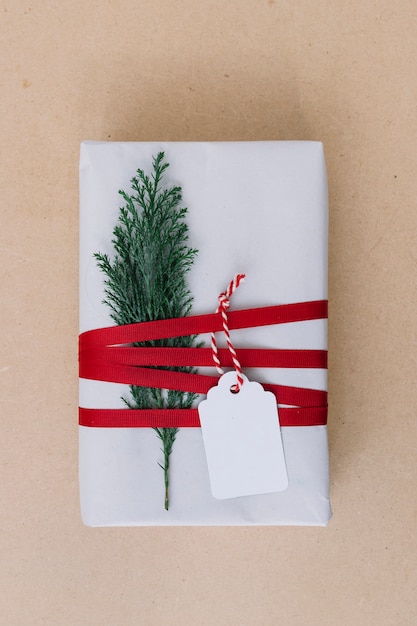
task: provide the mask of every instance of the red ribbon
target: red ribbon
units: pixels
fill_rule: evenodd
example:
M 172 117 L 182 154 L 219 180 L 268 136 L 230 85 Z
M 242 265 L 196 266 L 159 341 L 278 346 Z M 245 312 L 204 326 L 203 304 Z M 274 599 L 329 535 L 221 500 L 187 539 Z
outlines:
M 81 378 L 141 386 L 176 390 L 204 394 L 218 382 L 218 377 L 172 371 L 155 367 L 156 362 L 162 367 L 195 366 L 212 366 L 212 348 L 132 347 L 126 344 L 221 331 L 223 321 L 218 313 L 95 329 L 81 334 L 79 338 L 79 374 Z M 88 409 L 79 407 L 79 425 L 94 427 L 200 427 L 198 409 Z M 318 390 L 268 384 L 263 384 L 265 389 L 273 392 L 280 404 L 291 406 L 279 408 L 280 426 L 299 426 L 322 425 L 327 423 L 327 392 Z M 235 311 L 228 314 L 229 329 L 238 329 L 327 318 L 327 300 L 316 301 Z M 242 367 L 321 368 L 327 368 L 327 352 L 323 350 L 295 350 L 239 349 L 239 357 Z M 227 349 L 219 349 L 219 355 L 222 363 L 226 366 L 232 365 L 230 353 Z

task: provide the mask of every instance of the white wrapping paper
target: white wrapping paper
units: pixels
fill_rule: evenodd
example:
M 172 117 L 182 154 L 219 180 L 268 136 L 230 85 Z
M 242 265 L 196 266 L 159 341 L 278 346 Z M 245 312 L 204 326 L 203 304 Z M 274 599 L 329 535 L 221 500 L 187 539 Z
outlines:
M 112 255 L 112 232 L 123 201 L 117 190 L 130 191 L 130 181 L 139 167 L 150 173 L 153 156 L 163 150 L 170 165 L 164 179 L 166 185 L 181 185 L 183 192 L 183 204 L 189 208 L 187 219 L 190 230 L 190 245 L 200 251 L 188 278 L 194 301 L 193 314 L 211 313 L 216 309 L 218 296 L 237 272 L 246 273 L 246 280 L 232 296 L 231 310 L 323 299 L 327 299 L 327 183 L 322 144 L 318 142 L 158 143 L 128 143 L 84 142 L 81 147 L 80 176 L 80 332 L 113 324 L 103 300 L 103 275 L 97 267 L 93 254 L 98 251 Z M 99 428 L 79 427 L 79 471 L 82 520 L 90 526 L 183 525 L 326 525 L 330 517 L 327 434 L 326 426 L 281 428 L 289 481 L 288 489 L 280 493 L 216 500 L 211 494 L 200 429 L 180 429 L 171 455 L 169 512 L 164 509 L 164 490 L 160 442 L 152 429 Z M 233 331 L 234 347 L 327 349 L 327 327 L 324 319 L 304 322 Z M 314 369 L 253 369 L 244 371 L 251 380 L 325 390 L 327 385 L 326 371 Z M 88 408 L 124 408 L 121 395 L 128 396 L 128 386 L 80 379 L 80 406 Z M 200 372 L 214 374 L 210 369 Z

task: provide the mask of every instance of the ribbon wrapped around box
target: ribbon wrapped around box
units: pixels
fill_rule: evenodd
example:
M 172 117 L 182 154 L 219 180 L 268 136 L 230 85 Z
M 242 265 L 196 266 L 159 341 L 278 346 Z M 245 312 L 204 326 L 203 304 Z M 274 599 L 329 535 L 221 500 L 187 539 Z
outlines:
M 326 525 L 330 516 L 326 419 L 327 415 L 327 181 L 321 142 L 139 143 L 84 142 L 81 147 L 80 174 L 80 395 L 79 460 L 81 507 L 83 523 L 93 526 L 178 525 Z M 210 357 L 210 332 L 216 331 L 221 363 L 228 369 L 232 365 L 221 331 L 221 321 L 215 313 L 217 297 L 236 273 L 245 272 L 247 281 L 234 293 L 229 312 L 230 332 L 245 375 L 276 393 L 289 487 L 281 492 L 218 500 L 212 496 L 197 409 L 160 413 L 156 410 L 144 412 L 127 409 L 121 398 L 128 396 L 128 383 L 188 390 L 204 394 L 218 379 Z M 191 245 L 200 251 L 187 278 L 194 300 L 191 317 L 115 327 L 103 302 L 103 277 L 93 255 L 98 251 L 112 255 L 112 233 L 123 201 L 117 190 L 129 191 L 131 179 L 139 167 L 150 172 L 153 156 L 163 150 L 169 164 L 165 185 L 181 185 Z M 170 510 L 164 510 L 161 444 L 151 426 L 180 426 L 170 459 Z M 198 334 L 207 347 L 178 351 L 125 347 L 135 342 L 181 335 Z M 171 365 L 198 365 L 198 375 L 154 369 Z

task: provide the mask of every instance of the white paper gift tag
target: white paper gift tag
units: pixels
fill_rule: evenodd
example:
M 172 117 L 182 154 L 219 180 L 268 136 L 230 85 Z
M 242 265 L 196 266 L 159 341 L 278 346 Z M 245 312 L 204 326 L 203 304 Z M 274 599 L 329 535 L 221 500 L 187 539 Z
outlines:
M 215 498 L 221 499 L 283 491 L 288 487 L 288 480 L 275 396 L 270 392 L 266 392 L 259 383 L 249 381 L 245 376 L 240 390 L 236 394 L 232 390 L 236 382 L 236 373 L 232 371 L 221 376 L 218 385 L 209 390 L 206 400 L 202 401 L 198 407 L 207 461 L 212 493 Z

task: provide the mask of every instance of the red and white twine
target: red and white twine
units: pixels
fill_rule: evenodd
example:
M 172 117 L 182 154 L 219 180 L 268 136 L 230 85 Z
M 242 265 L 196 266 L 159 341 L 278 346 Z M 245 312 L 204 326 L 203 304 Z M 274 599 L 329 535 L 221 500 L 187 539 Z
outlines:
M 234 291 L 238 288 L 240 284 L 245 278 L 245 274 L 237 274 L 230 283 L 226 291 L 221 293 L 218 298 L 219 304 L 216 313 L 221 313 L 223 329 L 225 334 L 228 348 L 230 352 L 237 376 L 237 381 L 233 391 L 238 392 L 243 384 L 242 369 L 231 341 L 228 325 L 227 309 L 230 307 L 230 298 Z M 221 366 L 218 354 L 217 345 L 214 332 L 211 335 L 211 343 L 213 360 L 217 370 L 220 374 L 224 374 L 224 371 Z

